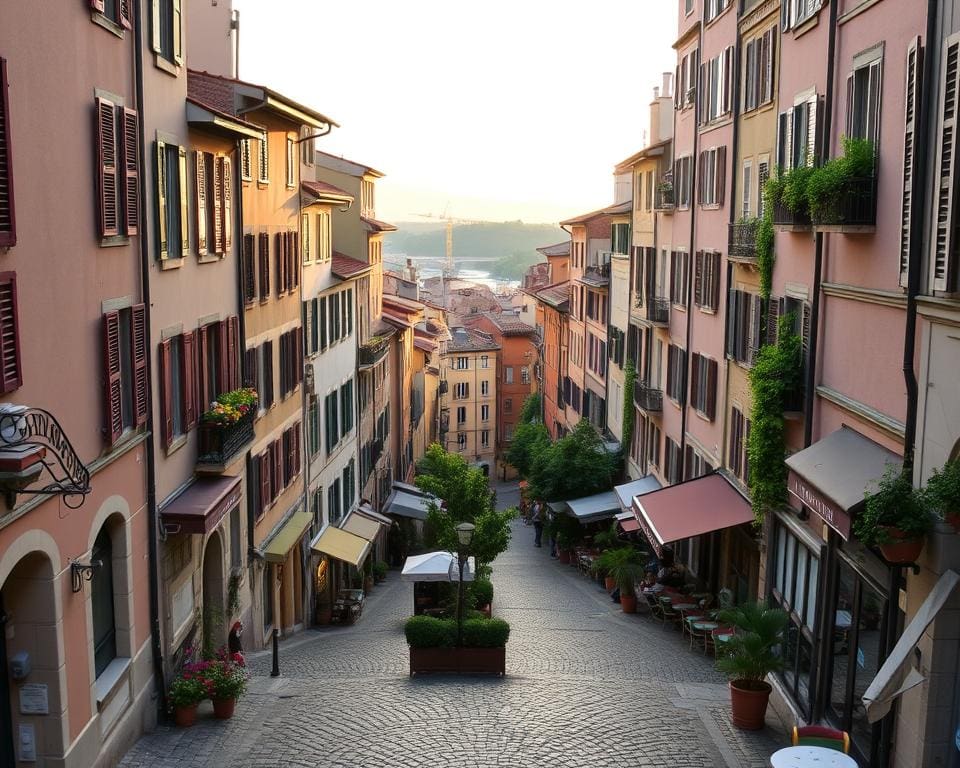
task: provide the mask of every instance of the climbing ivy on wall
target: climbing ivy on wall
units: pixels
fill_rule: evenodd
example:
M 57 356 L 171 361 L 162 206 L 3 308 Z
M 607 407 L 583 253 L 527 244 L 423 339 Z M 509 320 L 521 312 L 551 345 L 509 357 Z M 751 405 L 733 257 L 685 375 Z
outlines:
M 637 376 L 634 362 L 628 358 L 624 366 L 624 396 L 622 426 L 622 445 L 621 449 L 624 456 L 628 456 L 632 439 L 635 417 L 635 412 L 633 404 L 633 391 Z

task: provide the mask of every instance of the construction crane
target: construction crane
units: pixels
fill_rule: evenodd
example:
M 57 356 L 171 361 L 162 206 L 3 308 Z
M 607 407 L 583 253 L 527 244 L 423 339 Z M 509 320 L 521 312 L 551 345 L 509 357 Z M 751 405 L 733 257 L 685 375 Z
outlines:
M 454 276 L 453 247 L 453 228 L 455 224 L 465 224 L 494 223 L 483 220 L 477 220 L 452 217 L 448 215 L 448 210 L 444 209 L 443 215 L 438 215 L 431 213 L 413 213 L 409 215 L 430 219 L 445 221 L 446 238 L 445 243 L 445 260 L 442 272 L 444 278 L 448 279 Z

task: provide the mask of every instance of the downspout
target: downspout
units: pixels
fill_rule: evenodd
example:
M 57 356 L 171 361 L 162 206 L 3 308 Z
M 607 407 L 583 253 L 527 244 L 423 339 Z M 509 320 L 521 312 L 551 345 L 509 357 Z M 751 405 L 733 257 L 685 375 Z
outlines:
M 153 435 L 154 415 L 152 390 L 149 394 L 149 406 L 145 446 L 147 479 L 148 550 L 151 642 L 158 711 L 161 717 L 166 710 L 166 697 L 159 611 L 159 524 L 156 491 L 156 459 Z M 135 78 L 136 104 L 139 117 L 138 125 L 140 180 L 146 178 L 146 139 L 144 123 L 144 105 L 143 30 L 141 13 L 134 13 Z M 139 199 L 140 231 L 139 237 L 141 277 L 141 293 L 145 309 L 145 336 L 151 340 L 150 259 L 148 217 L 145 191 L 142 183 Z

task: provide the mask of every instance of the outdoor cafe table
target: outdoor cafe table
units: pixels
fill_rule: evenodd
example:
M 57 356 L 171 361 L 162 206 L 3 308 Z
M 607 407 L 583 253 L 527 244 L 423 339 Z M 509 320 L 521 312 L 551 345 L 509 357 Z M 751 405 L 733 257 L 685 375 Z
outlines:
M 858 768 L 855 760 L 842 752 L 817 746 L 793 746 L 776 751 L 770 758 L 770 765 L 774 768 Z

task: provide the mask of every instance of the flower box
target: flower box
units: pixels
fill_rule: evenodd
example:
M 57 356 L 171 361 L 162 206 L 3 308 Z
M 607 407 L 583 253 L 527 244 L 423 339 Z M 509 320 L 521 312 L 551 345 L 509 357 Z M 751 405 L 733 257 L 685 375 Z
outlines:
M 493 675 L 505 675 L 505 647 L 493 648 L 448 647 L 430 648 L 418 648 L 410 647 L 410 675 L 423 674 Z
M 248 444 L 255 438 L 254 421 L 254 412 L 252 411 L 233 424 L 220 424 L 212 422 L 201 422 L 198 428 L 198 465 L 212 465 L 223 467 Z

